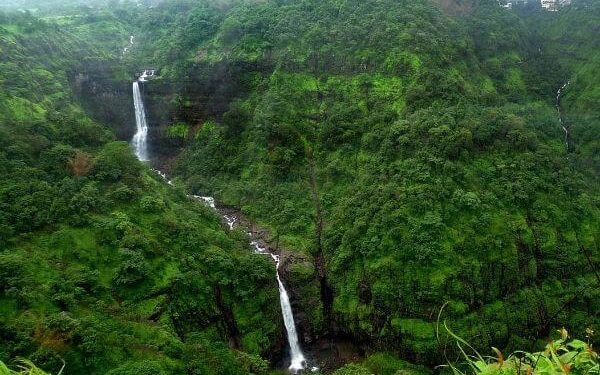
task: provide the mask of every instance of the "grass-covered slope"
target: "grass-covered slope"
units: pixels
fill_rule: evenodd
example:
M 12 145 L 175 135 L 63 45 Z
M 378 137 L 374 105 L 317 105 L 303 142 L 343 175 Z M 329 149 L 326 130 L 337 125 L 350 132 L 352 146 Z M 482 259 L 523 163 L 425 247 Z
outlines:
M 330 331 L 346 334 L 369 345 L 391 348 L 420 361 L 439 364 L 433 321 L 442 302 L 450 301 L 448 312 L 459 332 L 481 349 L 492 345 L 514 349 L 529 345 L 563 324 L 580 336 L 586 326 L 597 327 L 600 308 L 594 268 L 598 268 L 600 214 L 594 136 L 600 126 L 593 116 L 597 104 L 590 87 L 579 96 L 583 80 L 565 97 L 566 117 L 587 114 L 587 137 L 575 137 L 568 153 L 554 105 L 555 92 L 572 74 L 589 75 L 598 61 L 583 55 L 583 67 L 554 59 L 548 33 L 539 33 L 516 14 L 498 7 L 495 1 L 469 2 L 457 16 L 428 1 L 304 1 L 292 2 L 249 2 L 222 8 L 205 3 L 176 17 L 154 42 L 154 60 L 160 67 L 172 106 L 171 121 L 178 124 L 169 134 L 188 143 L 175 168 L 194 191 L 211 192 L 271 228 L 283 245 L 312 256 L 314 266 L 292 268 L 293 276 L 316 280 L 297 294 L 315 333 Z M 600 19 L 595 7 L 571 15 L 575 24 L 580 17 Z M 147 14 L 147 23 L 165 16 L 167 7 Z M 577 96 L 580 109 L 568 102 Z
M 111 55 L 102 42 L 95 45 L 89 39 L 27 15 L 11 15 L 0 19 L 0 284 L 0 361 L 13 366 L 16 357 L 29 358 L 42 368 L 56 374 L 65 363 L 65 374 L 233 374 L 264 373 L 269 366 L 259 355 L 270 355 L 282 331 L 273 265 L 265 258 L 252 255 L 243 236 L 226 231 L 219 218 L 210 209 L 186 196 L 182 187 L 171 187 L 138 161 L 125 142 L 117 142 L 108 130 L 88 117 L 73 99 L 68 78 L 85 64 L 86 59 L 103 59 Z

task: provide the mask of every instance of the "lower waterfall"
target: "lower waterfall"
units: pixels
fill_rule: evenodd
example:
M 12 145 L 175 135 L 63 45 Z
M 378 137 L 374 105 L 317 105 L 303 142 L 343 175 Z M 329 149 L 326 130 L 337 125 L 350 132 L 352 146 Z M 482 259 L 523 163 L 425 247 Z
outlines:
M 279 268 L 280 260 L 279 255 L 270 253 L 259 245 L 256 241 L 252 241 L 252 246 L 254 247 L 257 254 L 269 254 L 275 262 L 276 266 L 276 275 L 279 287 L 280 301 L 284 323 L 287 333 L 288 341 L 290 349 L 291 363 L 288 368 L 292 373 L 296 373 L 306 367 L 306 360 L 300 346 L 297 333 L 293 314 L 287 291 L 281 280 L 279 273 Z

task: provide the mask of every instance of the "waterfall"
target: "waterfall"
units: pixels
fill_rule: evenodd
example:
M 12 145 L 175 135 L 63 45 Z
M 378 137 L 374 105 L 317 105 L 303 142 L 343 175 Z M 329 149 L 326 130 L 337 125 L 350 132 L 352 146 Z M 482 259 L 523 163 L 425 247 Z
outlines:
M 133 96 L 135 113 L 136 123 L 136 132 L 132 140 L 132 144 L 134 148 L 135 154 L 139 160 L 144 161 L 148 160 L 147 140 L 148 128 L 144 105 L 140 89 L 140 82 L 145 82 L 150 77 L 154 76 L 154 70 L 145 70 L 139 78 L 139 79 L 133 82 Z
M 295 373 L 305 368 L 306 361 L 304 356 L 300 347 L 293 314 L 287 292 L 280 278 L 278 270 L 276 274 L 280 293 L 280 301 L 284 323 L 287 333 L 290 349 L 291 363 L 288 369 L 292 372 Z M 272 255 L 277 258 L 276 260 L 276 266 L 278 269 L 279 263 L 279 256 Z
M 287 291 L 280 277 L 279 271 L 280 259 L 278 255 L 269 252 L 255 241 L 250 242 L 256 254 L 269 255 L 275 261 L 276 269 L 276 277 L 278 284 L 281 309 L 290 349 L 291 363 L 289 367 L 289 371 L 295 374 L 299 371 L 304 370 L 306 366 L 306 360 L 300 346 L 292 309 Z M 143 101 L 140 90 L 140 82 L 144 82 L 155 74 L 155 70 L 145 70 L 141 76 L 133 84 L 134 110 L 135 108 L 136 124 L 137 130 L 133 138 L 132 143 L 135 153 L 139 160 L 144 161 L 148 161 L 147 138 L 148 129 Z M 192 195 L 190 196 L 202 202 L 213 209 L 217 210 L 214 198 L 208 196 Z M 233 215 L 224 214 L 223 217 L 228 225 L 229 229 L 233 229 L 239 219 Z M 154 171 L 165 180 L 169 185 L 173 185 L 165 173 L 158 170 Z M 313 367 L 312 372 L 316 371 L 317 367 Z
M 135 81 L 133 84 L 133 94 L 136 124 L 136 132 L 133 138 L 132 143 L 135 153 L 139 160 L 144 161 L 148 161 L 147 148 L 147 137 L 148 129 L 144 106 L 140 90 L 139 82 Z
M 560 104 L 561 98 L 563 91 L 567 88 L 571 81 L 567 81 L 562 87 L 558 89 L 556 97 L 556 101 L 555 103 L 558 114 L 558 118 L 561 126 L 565 134 L 565 142 L 568 152 L 569 146 L 569 130 L 564 123 L 562 116 L 562 113 L 560 108 Z
M 213 209 L 216 209 L 215 199 L 213 197 L 194 195 L 191 196 L 203 202 L 208 206 Z
M 130 35 L 129 46 L 124 47 L 122 53 L 124 56 L 127 53 L 131 45 L 132 47 L 134 43 L 134 36 L 132 35 L 131 37 Z
M 223 216 L 230 230 L 231 230 L 234 228 L 236 221 L 237 223 L 237 218 L 234 216 L 225 214 L 224 216 Z
M 280 302 L 284 323 L 286 330 L 290 349 L 291 363 L 289 367 L 288 366 L 289 371 L 295 374 L 299 371 L 305 369 L 306 364 L 306 360 L 301 349 L 299 342 L 292 310 L 288 295 L 284 285 L 281 280 L 279 273 L 279 269 L 280 259 L 278 255 L 270 253 L 259 245 L 256 241 L 252 241 L 252 246 L 254 247 L 257 254 L 267 254 L 271 256 L 275 262 L 276 266 L 276 275 L 279 288 Z

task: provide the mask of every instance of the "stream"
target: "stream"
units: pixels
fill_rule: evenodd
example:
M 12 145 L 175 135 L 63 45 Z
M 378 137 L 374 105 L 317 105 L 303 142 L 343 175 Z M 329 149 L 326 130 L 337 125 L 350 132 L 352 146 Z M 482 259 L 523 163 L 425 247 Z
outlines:
M 268 250 L 266 246 L 261 244 L 261 239 L 256 232 L 244 226 L 241 219 L 235 213 L 230 211 L 226 212 L 218 208 L 213 197 L 196 195 L 189 196 L 202 202 L 220 214 L 230 230 L 237 228 L 245 229 L 255 254 L 263 256 L 269 256 L 274 260 L 276 271 L 276 278 L 278 285 L 281 309 L 289 346 L 290 356 L 288 370 L 295 374 L 307 368 L 307 361 L 300 345 L 293 313 L 288 294 L 279 272 L 280 256 Z M 132 139 L 131 144 L 138 159 L 144 162 L 149 161 L 149 155 L 147 138 L 148 132 L 148 127 L 145 108 L 141 91 L 143 84 L 155 76 L 155 70 L 145 70 L 132 85 L 136 125 L 136 132 Z M 154 171 L 159 175 L 171 186 L 172 183 L 164 172 L 155 169 Z M 318 367 L 312 367 L 310 371 L 317 371 Z
M 559 88 L 556 95 L 556 99 L 555 104 L 558 114 L 558 118 L 561 126 L 565 134 L 565 142 L 567 150 L 567 153 L 569 150 L 569 138 L 570 136 L 569 129 L 565 124 L 563 120 L 563 115 L 560 106 L 561 98 L 564 91 L 570 85 L 570 81 L 567 81 L 563 86 Z

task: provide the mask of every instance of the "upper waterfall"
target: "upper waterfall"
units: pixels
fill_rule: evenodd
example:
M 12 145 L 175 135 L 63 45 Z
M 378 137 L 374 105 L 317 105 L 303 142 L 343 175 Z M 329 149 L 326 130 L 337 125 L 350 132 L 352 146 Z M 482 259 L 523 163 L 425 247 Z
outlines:
M 133 96 L 135 113 L 136 123 L 136 132 L 132 140 L 132 144 L 134 148 L 135 153 L 139 160 L 144 161 L 149 161 L 147 145 L 147 140 L 148 128 L 145 110 L 140 88 L 140 82 L 145 82 L 150 77 L 154 76 L 154 70 L 145 70 L 137 80 L 133 82 Z

